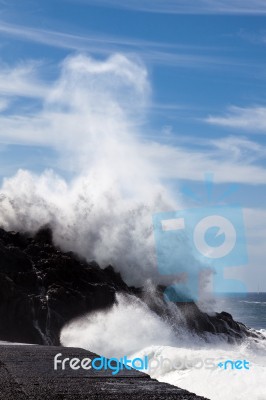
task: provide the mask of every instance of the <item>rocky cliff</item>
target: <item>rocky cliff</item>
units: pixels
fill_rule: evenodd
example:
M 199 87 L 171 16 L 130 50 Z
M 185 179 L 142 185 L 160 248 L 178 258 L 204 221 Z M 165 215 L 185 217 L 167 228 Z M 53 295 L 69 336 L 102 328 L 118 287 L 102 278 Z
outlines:
M 110 266 L 102 270 L 96 262 L 86 262 L 71 252 L 65 253 L 53 245 L 52 238 L 52 232 L 47 228 L 43 228 L 32 238 L 25 234 L 10 232 L 0 229 L 0 340 L 39 344 L 58 345 L 60 332 L 63 326 L 72 319 L 89 312 L 108 308 L 114 304 L 116 292 L 130 293 L 142 297 L 153 311 L 167 318 L 167 307 L 163 306 L 163 298 L 158 290 L 159 301 L 147 299 L 142 290 L 128 287 L 123 281 L 121 276 Z M 230 341 L 239 340 L 248 336 L 256 336 L 258 335 L 240 323 L 234 321 L 230 314 L 223 312 L 211 316 L 203 312 L 193 303 L 180 303 L 176 305 L 180 309 L 183 315 L 188 329 L 200 335 L 209 332 L 215 334 L 221 334 Z

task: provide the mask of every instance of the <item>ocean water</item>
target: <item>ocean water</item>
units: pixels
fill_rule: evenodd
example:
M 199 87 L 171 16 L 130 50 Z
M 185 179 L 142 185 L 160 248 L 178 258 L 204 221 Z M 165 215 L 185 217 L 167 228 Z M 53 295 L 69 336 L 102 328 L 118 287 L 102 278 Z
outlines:
M 233 316 L 235 320 L 239 321 L 252 328 L 257 329 L 266 329 L 266 293 L 249 293 L 244 295 L 237 295 L 233 297 L 222 298 L 217 301 L 216 311 L 225 311 L 229 312 Z
M 266 400 L 266 298 L 266 293 L 249 293 L 245 295 L 222 298 L 217 299 L 216 306 L 216 311 L 226 311 L 232 314 L 235 320 L 239 321 L 252 328 L 260 332 L 265 338 L 265 340 L 261 340 L 247 339 L 242 345 L 227 345 L 221 342 L 215 342 L 213 338 L 209 337 L 209 342 L 204 344 L 197 344 L 197 340 L 191 343 L 190 350 L 187 345 L 178 347 L 168 346 L 155 346 L 141 350 L 137 355 L 149 354 L 149 356 L 156 364 L 156 360 L 163 359 L 172 360 L 171 365 L 165 365 L 156 370 L 147 371 L 154 378 L 158 379 L 159 381 L 169 383 L 206 397 L 211 400 Z M 232 369 L 230 367 L 226 370 L 220 368 L 218 364 L 227 360 L 245 360 L 249 362 L 248 369 L 244 368 L 240 370 Z M 214 359 L 215 368 L 209 369 L 204 366 L 200 368 L 203 361 Z M 196 365 L 192 366 L 186 364 L 183 360 L 196 361 Z
M 64 328 L 61 334 L 61 343 L 66 346 L 79 346 L 107 357 L 122 357 L 126 355 L 131 358 L 149 356 L 149 369 L 145 371 L 152 377 L 160 381 L 172 384 L 212 400 L 266 400 L 266 363 L 265 294 L 248 294 L 245 298 L 239 297 L 218 299 L 215 308 L 219 311 L 231 312 L 236 319 L 261 332 L 263 339 L 248 338 L 240 344 L 228 344 L 224 337 L 210 334 L 204 338 L 197 336 L 183 329 L 182 317 L 177 312 L 172 315 L 174 325 L 179 327 L 181 331 L 177 332 L 169 324 L 157 315 L 150 311 L 147 305 L 138 299 L 117 294 L 117 303 L 113 308 L 105 312 L 97 312 L 72 322 Z M 228 360 L 247 362 L 249 369 L 232 369 L 230 364 L 226 370 L 218 365 Z

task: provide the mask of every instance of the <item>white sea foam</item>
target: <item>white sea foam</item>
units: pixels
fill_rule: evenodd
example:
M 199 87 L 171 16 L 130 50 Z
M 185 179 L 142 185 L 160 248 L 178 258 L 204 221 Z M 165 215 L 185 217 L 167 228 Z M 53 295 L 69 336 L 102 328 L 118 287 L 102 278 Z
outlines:
M 122 295 L 117 295 L 117 304 L 110 310 L 103 312 L 97 312 L 78 319 L 63 328 L 61 335 L 61 343 L 66 346 L 77 346 L 85 348 L 107 357 L 121 357 L 125 355 L 130 351 L 137 351 L 152 344 L 157 345 L 161 344 L 172 345 L 176 342 L 176 338 L 170 326 L 165 324 L 163 320 L 157 315 L 151 312 L 146 304 L 132 296 L 127 297 Z
M 151 376 L 162 382 L 169 383 L 206 397 L 211 400 L 266 400 L 266 394 L 264 385 L 266 374 L 266 361 L 265 344 L 264 347 L 264 352 L 255 351 L 243 346 L 229 346 L 228 348 L 214 346 L 202 347 L 197 349 L 193 348 L 181 347 L 171 347 L 165 346 L 155 347 L 151 347 L 144 349 L 140 352 L 134 354 L 134 356 L 141 357 L 147 353 L 152 360 L 157 360 L 161 357 L 172 360 L 172 365 L 177 367 L 170 369 L 168 363 L 165 368 L 151 372 Z M 250 369 L 233 370 L 229 369 L 225 370 L 218 367 L 217 364 L 228 359 L 233 361 L 240 360 L 247 360 L 250 364 Z M 207 360 L 214 359 L 216 366 L 213 370 L 205 367 L 199 369 L 200 364 L 199 362 L 194 366 L 186 366 L 185 359 L 192 361 L 195 360 Z M 183 369 L 179 369 L 181 364 Z
M 143 357 L 147 355 L 152 365 L 163 358 L 168 360 L 159 369 L 147 371 L 155 379 L 175 385 L 213 400 L 266 400 L 266 393 L 263 385 L 266 375 L 266 341 L 249 338 L 240 345 L 234 345 L 228 344 L 223 336 L 209 334 L 203 338 L 192 334 L 186 330 L 181 316 L 172 314 L 172 318 L 165 320 L 159 317 L 149 309 L 145 303 L 133 297 L 119 294 L 117 298 L 117 304 L 111 309 L 105 312 L 98 312 L 76 320 L 64 328 L 61 334 L 61 343 L 66 346 L 78 346 L 108 357 L 122 357 L 126 355 L 133 357 Z M 218 367 L 218 363 L 228 360 L 247 360 L 250 364 L 250 370 L 224 370 Z M 214 369 L 207 368 L 205 364 L 208 360 L 215 364 Z M 198 364 L 194 365 L 194 360 L 202 360 L 204 364 L 201 369 Z M 179 329 L 174 329 L 175 324 Z M 265 334 L 265 329 L 260 332 Z

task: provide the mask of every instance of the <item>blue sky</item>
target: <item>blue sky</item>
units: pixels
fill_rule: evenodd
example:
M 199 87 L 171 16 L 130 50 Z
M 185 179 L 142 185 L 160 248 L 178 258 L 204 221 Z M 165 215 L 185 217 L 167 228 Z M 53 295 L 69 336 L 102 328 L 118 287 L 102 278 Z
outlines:
M 239 191 L 233 195 L 233 201 L 240 203 L 247 212 L 247 221 L 251 252 L 250 270 L 242 273 L 250 283 L 250 290 L 256 290 L 258 281 L 266 282 L 263 243 L 266 231 L 266 93 L 266 5 L 264 1 L 226 0 L 217 1 L 105 0 L 25 0 L 19 3 L 12 0 L 0 0 L 0 154 L 1 178 L 12 176 L 20 167 L 39 173 L 49 166 L 67 178 L 76 173 L 70 167 L 58 162 L 58 147 L 46 138 L 18 129 L 20 118 L 38 115 L 50 86 L 58 79 L 63 60 L 70 56 L 85 54 L 102 61 L 115 53 L 120 53 L 143 64 L 147 72 L 150 87 L 148 100 L 139 122 L 141 140 L 151 143 L 157 142 L 175 150 L 182 163 L 178 171 L 165 174 L 165 179 L 174 189 L 177 181 L 190 185 L 193 190 L 201 192 L 204 173 L 212 172 L 217 182 L 216 190 L 219 194 L 231 183 L 239 184 Z

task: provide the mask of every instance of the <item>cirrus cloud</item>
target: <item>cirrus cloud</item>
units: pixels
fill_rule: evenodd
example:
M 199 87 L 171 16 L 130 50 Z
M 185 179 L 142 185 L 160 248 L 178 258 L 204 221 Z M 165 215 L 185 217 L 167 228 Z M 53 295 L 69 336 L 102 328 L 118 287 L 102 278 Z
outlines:
M 243 107 L 231 106 L 228 111 L 224 116 L 214 116 L 210 115 L 204 120 L 209 124 L 216 125 L 238 129 L 246 130 L 250 132 L 250 133 L 254 132 L 266 134 L 266 107 L 264 106 Z

